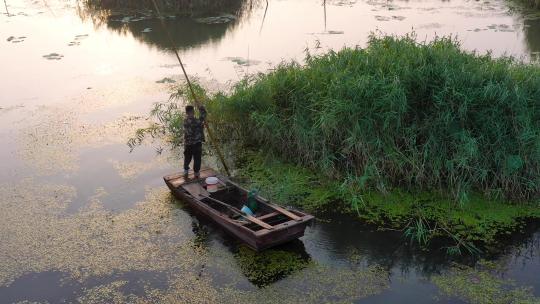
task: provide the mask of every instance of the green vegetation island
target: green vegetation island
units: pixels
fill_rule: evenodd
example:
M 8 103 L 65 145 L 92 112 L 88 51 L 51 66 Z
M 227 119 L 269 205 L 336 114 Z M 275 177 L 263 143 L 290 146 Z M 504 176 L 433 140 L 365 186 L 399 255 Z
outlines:
M 236 84 L 230 93 L 207 94 L 202 87 L 196 85 L 196 92 L 208 108 L 211 127 L 222 145 L 227 146 L 235 165 L 235 176 L 274 201 L 311 211 L 321 217 L 331 212 L 353 217 L 377 229 L 399 230 L 421 248 L 430 248 L 435 244 L 450 254 L 494 252 L 501 249 L 509 235 L 520 232 L 540 219 L 540 66 L 507 57 L 495 58 L 491 55 L 464 51 L 456 38 L 440 37 L 428 42 L 418 42 L 414 34 L 399 37 L 372 34 L 365 48 L 346 48 L 320 55 L 306 54 L 305 63 L 284 62 L 270 72 L 249 77 Z M 173 147 L 182 144 L 183 103 L 191 98 L 183 86 L 176 86 L 169 102 L 157 104 L 151 114 L 155 122 L 146 129 L 140 129 L 128 145 L 137 147 L 145 138 L 163 136 Z

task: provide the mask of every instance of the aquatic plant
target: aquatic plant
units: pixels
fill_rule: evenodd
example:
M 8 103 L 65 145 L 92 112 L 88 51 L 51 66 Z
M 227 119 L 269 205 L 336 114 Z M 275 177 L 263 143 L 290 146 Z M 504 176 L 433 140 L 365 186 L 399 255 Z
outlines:
M 238 83 L 230 95 L 219 94 L 210 105 L 214 120 L 219 126 L 222 138 L 240 139 L 246 148 L 265 149 L 303 166 L 321 171 L 331 178 L 343 180 L 347 176 L 359 177 L 363 190 L 374 189 L 386 194 L 393 187 L 447 192 L 462 205 L 467 202 L 471 191 L 479 191 L 489 196 L 520 200 L 539 198 L 540 187 L 540 67 L 521 63 L 511 58 L 493 58 L 490 54 L 482 55 L 462 51 L 458 41 L 450 37 L 436 38 L 430 42 L 417 42 L 413 34 L 402 37 L 371 35 L 367 48 L 348 48 L 318 56 L 307 54 L 305 66 L 295 62 L 283 63 L 267 74 L 261 74 Z

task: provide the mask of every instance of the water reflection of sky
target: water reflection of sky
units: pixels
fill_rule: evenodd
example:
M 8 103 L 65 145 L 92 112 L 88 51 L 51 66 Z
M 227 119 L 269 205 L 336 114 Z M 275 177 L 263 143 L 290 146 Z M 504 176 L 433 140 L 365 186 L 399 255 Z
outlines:
M 189 19 L 168 20 L 169 28 L 177 46 L 183 49 L 183 56 L 191 73 L 224 81 L 237 80 L 249 72 L 263 71 L 281 60 L 302 59 L 306 47 L 311 48 L 313 52 L 365 44 L 370 32 L 405 34 L 414 30 L 420 40 L 429 39 L 435 35 L 456 35 L 466 49 L 482 52 L 492 50 L 495 55 L 507 54 L 525 57 L 539 49 L 536 32 L 540 26 L 537 20 L 524 20 L 509 13 L 505 2 L 497 1 L 390 1 L 329 2 L 325 10 L 319 1 L 303 0 L 298 1 L 270 1 L 265 17 L 265 6 L 261 2 L 250 12 L 231 24 L 217 25 L 199 24 Z M 176 63 L 171 55 L 142 45 L 155 46 L 162 50 L 169 44 L 156 19 L 125 23 L 110 21 L 105 17 L 84 18 L 84 22 L 74 13 L 76 5 L 51 2 L 46 7 L 43 3 L 18 0 L 7 1 L 13 17 L 2 16 L 3 39 L 1 64 L 5 75 L 2 85 L 5 102 L 35 98 L 59 99 L 58 93 L 74 93 L 88 86 L 114 81 L 120 77 L 138 75 L 149 77 L 178 72 L 162 67 Z M 27 37 L 22 43 L 10 43 L 4 40 L 10 36 Z M 42 57 L 55 52 L 63 56 L 60 60 L 47 60 Z M 249 58 L 254 64 L 248 67 L 244 64 Z M 84 16 L 85 9 L 79 7 L 80 15 Z M 147 28 L 153 29 L 148 33 L 142 33 Z M 232 61 L 231 57 L 245 59 Z
M 143 295 L 142 287 L 166 289 L 210 300 L 218 290 L 226 294 L 229 285 L 242 290 L 243 294 L 227 294 L 232 299 L 273 301 L 277 295 L 292 300 L 317 302 L 318 292 L 329 290 L 330 299 L 363 300 L 367 303 L 407 302 L 418 303 L 420 298 L 429 303 L 439 293 L 428 277 L 446 269 L 450 262 L 442 253 L 426 254 L 412 250 L 402 242 L 401 233 L 374 232 L 353 221 L 322 221 L 308 229 L 301 245 L 292 250 L 315 264 L 290 275 L 261 291 L 246 277 L 234 240 L 201 221 L 179 204 L 172 204 L 162 186 L 161 176 L 179 167 L 177 155 L 157 156 L 151 144 L 131 153 L 124 143 L 134 130 L 146 123 L 144 117 L 154 102 L 166 100 L 167 84 L 155 82 L 167 77 L 180 80 L 177 62 L 167 49 L 167 41 L 155 19 L 120 25 L 80 14 L 85 9 L 72 2 L 6 0 L 11 16 L 0 15 L 0 62 L 0 187 L 3 207 L 0 220 L 14 224 L 10 231 L 33 231 L 7 215 L 25 214 L 34 217 L 20 222 L 44 230 L 21 235 L 18 240 L 0 230 L 0 257 L 28 240 L 40 250 L 30 251 L 17 269 L 2 268 L 18 275 L 11 287 L 0 286 L 0 301 L 77 299 L 82 288 L 98 292 L 119 290 Z M 540 49 L 538 20 L 509 13 L 505 3 L 500 1 L 329 1 L 325 11 L 320 1 L 302 0 L 279 1 L 271 0 L 265 13 L 264 1 L 232 23 L 220 25 L 199 24 L 189 19 L 168 20 L 168 24 L 189 72 L 207 82 L 210 78 L 222 83 L 239 80 L 247 73 L 265 71 L 280 60 L 302 59 L 306 46 L 314 53 L 345 46 L 364 45 L 371 31 L 399 34 L 409 33 L 413 28 L 420 40 L 436 35 L 457 35 L 466 49 L 524 56 Z M 537 233 L 498 260 L 508 267 L 507 276 L 526 286 L 533 286 L 536 296 L 540 291 L 537 275 L 540 268 Z M 60 216 L 47 216 L 42 204 L 54 199 L 59 189 L 74 191 L 70 204 L 60 209 Z M 72 278 L 81 273 L 89 276 L 82 282 Z M 192 288 L 182 285 L 182 280 L 194 284 Z M 57 229 L 46 223 L 53 223 L 66 230 Z M 381 267 L 365 273 L 369 266 Z M 30 294 L 25 286 L 36 286 Z M 162 259 L 152 258 L 161 253 Z

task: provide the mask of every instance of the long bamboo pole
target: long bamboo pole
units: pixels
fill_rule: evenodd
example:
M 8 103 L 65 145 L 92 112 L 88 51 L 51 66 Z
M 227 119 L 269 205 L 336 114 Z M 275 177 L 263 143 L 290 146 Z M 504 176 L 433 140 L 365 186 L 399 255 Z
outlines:
M 326 0 L 324 0 L 323 4 L 324 8 L 324 30 L 326 33 L 327 29 L 327 17 L 326 4 Z
M 268 11 L 269 4 L 268 0 L 266 0 L 266 5 L 262 21 L 259 32 L 259 36 L 262 32 L 265 20 L 267 13 L 267 9 Z
M 8 17 L 10 17 L 10 13 L 9 13 L 7 4 L 6 0 L 4 0 L 5 8 L 6 12 Z
M 196 95 L 191 82 L 188 76 L 178 51 L 171 36 L 169 31 L 168 31 L 165 23 L 158 6 L 155 0 L 151 0 L 161 22 L 162 27 L 165 32 L 178 61 L 180 65 L 191 93 L 193 99 L 198 107 L 200 107 L 201 103 Z M 230 172 L 223 155 L 216 140 L 210 127 L 207 121 L 205 119 L 204 124 L 205 128 L 207 129 L 211 144 L 212 144 L 228 176 L 230 176 Z

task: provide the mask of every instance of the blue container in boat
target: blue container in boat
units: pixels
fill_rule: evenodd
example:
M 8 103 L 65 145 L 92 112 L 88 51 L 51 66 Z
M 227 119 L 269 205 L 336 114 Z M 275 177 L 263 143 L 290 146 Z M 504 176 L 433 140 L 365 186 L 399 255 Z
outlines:
M 248 215 L 253 216 L 254 214 L 252 210 L 248 207 L 245 205 L 244 205 L 241 210 L 243 212 Z

